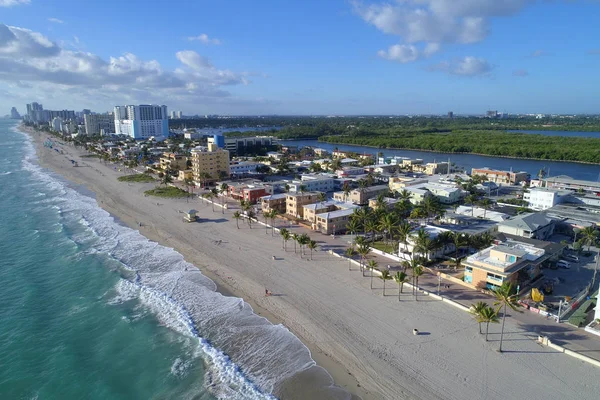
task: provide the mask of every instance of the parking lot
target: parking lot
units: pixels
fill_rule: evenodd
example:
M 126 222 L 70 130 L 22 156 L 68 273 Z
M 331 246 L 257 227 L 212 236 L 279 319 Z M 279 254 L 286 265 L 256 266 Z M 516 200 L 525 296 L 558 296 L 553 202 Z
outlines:
M 553 292 L 549 295 L 545 295 L 545 303 L 553 303 L 558 304 L 560 300 L 566 300 L 574 297 L 589 285 L 593 277 L 596 266 L 594 256 L 586 257 L 580 254 L 578 262 L 568 258 L 564 258 L 569 264 L 570 268 L 546 269 L 543 270 L 544 277 L 541 282 L 549 280 L 553 282 Z

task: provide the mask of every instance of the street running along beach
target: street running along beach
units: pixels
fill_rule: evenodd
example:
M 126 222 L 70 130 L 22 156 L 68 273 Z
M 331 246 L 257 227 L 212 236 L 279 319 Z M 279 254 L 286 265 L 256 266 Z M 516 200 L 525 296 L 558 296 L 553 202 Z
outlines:
M 507 351 L 498 354 L 495 350 L 500 335 L 493 330 L 488 343 L 477 333 L 477 325 L 467 313 L 426 297 L 416 303 L 408 292 L 399 302 L 397 295 L 382 296 L 381 282 L 372 290 L 359 271 L 348 271 L 348 263 L 319 250 L 310 261 L 282 248 L 281 238 L 243 223 L 238 228 L 229 211 L 215 212 L 200 200 L 159 199 L 143 196 L 154 184 L 117 182 L 122 173 L 94 158 L 81 158 L 84 152 L 71 146 L 58 144 L 52 149 L 42 147 L 47 135 L 30 131 L 41 165 L 94 192 L 97 200 L 81 195 L 81 201 L 89 203 L 90 228 L 107 241 L 105 250 L 131 269 L 131 276 L 122 283 L 124 294 L 141 297 L 156 308 L 157 317 L 185 335 L 193 335 L 202 343 L 204 355 L 218 396 L 224 398 L 267 398 L 271 395 L 284 399 L 331 399 L 359 397 L 366 399 L 500 399 L 526 397 L 541 400 L 570 398 L 576 393 L 579 399 L 596 399 L 600 384 L 600 370 L 535 343 L 533 335 L 507 319 L 505 339 Z M 182 223 L 182 211 L 197 209 L 202 223 Z M 273 296 L 264 296 L 265 287 L 272 291 Z M 76 160 L 80 167 L 73 167 L 70 160 Z M 418 328 L 420 335 L 412 335 L 413 328 Z M 113 216 L 128 227 L 115 223 Z M 108 212 L 95 208 L 95 202 Z

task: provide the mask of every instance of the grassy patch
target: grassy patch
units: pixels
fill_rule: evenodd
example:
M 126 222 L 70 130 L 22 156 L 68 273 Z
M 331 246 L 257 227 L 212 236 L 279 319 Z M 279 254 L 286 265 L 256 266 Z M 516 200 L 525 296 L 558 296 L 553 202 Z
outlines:
M 127 175 L 119 177 L 118 176 L 118 181 L 125 182 L 139 182 L 144 183 L 151 182 L 155 181 L 152 177 L 146 174 L 135 174 L 131 175 Z
M 157 187 L 153 189 L 143 192 L 147 195 L 166 198 L 173 198 L 184 197 L 189 195 L 189 193 L 183 190 L 176 187 L 169 186 L 165 187 Z
M 388 253 L 393 254 L 397 253 L 397 248 L 393 245 L 389 245 L 382 241 L 378 241 L 378 242 L 371 243 L 370 246 L 381 251 Z

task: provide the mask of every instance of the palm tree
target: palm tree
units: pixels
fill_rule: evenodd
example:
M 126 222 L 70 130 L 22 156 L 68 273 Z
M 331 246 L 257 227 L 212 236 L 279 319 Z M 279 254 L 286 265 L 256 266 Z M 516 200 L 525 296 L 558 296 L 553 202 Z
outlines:
M 367 265 L 367 266 L 370 271 L 371 289 L 373 289 L 373 282 L 374 270 L 377 269 L 378 265 L 376 261 L 370 259 Z
M 290 240 L 291 236 L 291 234 L 288 229 L 284 228 L 283 227 L 280 231 L 280 235 L 282 236 L 282 247 L 286 252 L 287 250 L 287 241 Z
M 387 269 L 386 269 L 382 271 L 381 272 L 380 280 L 381 278 L 383 281 L 383 296 L 385 296 L 386 285 L 386 281 L 392 279 L 392 277 Z
M 301 184 L 298 189 L 299 189 L 299 192 L 302 193 L 306 192 L 307 187 L 306 186 L 306 185 Z
M 474 205 L 476 201 L 476 198 L 473 194 L 466 196 L 464 200 L 465 205 L 471 205 L 472 216 L 474 216 Z
M 166 186 L 168 185 L 168 184 L 173 182 L 171 175 L 167 173 L 165 173 L 162 178 L 160 183 Z
M 405 246 L 405 250 L 408 251 L 408 238 L 412 229 L 411 225 L 407 222 L 406 221 L 402 221 L 399 226 L 398 226 L 396 231 L 400 242 L 404 244 Z
M 420 265 L 417 265 L 417 266 L 413 268 L 413 276 L 415 279 L 415 300 L 418 301 L 418 278 L 424 274 L 423 266 L 422 268 Z
M 307 246 L 310 250 L 310 260 L 312 260 L 312 256 L 313 250 L 315 250 L 317 247 L 317 242 L 313 240 L 309 240 Z
M 352 260 L 353 254 L 354 256 L 355 251 L 354 247 L 350 247 L 345 250 L 344 254 L 349 260 L 349 271 L 351 271 Z
M 299 236 L 298 244 L 300 245 L 301 254 L 301 258 L 304 254 L 304 246 L 308 244 L 310 240 L 309 236 L 307 234 L 303 234 Z
M 363 277 L 364 275 L 364 261 L 371 250 L 369 246 L 366 244 L 360 244 L 358 247 L 357 251 L 358 253 L 361 257 L 360 267 Z
M 470 310 L 471 314 L 475 317 L 478 323 L 479 327 L 479 334 L 482 334 L 481 327 L 481 323 L 484 322 L 479 320 L 482 310 L 483 310 L 488 307 L 487 303 L 483 302 L 484 301 L 479 301 L 471 306 Z
M 269 213 L 267 212 L 263 212 L 263 216 L 265 221 L 265 234 L 268 234 L 268 230 L 269 226 L 268 223 Z
M 202 184 L 202 187 L 206 187 L 206 183 L 211 179 L 211 175 L 206 172 L 201 172 L 199 176 L 201 180 Z
M 236 221 L 237 228 L 239 229 L 239 221 L 242 217 L 240 212 L 239 211 L 235 211 L 233 214 L 233 217 Z
M 497 307 L 496 312 L 497 314 L 501 308 L 503 308 L 502 323 L 501 335 L 499 348 L 498 352 L 502 352 L 502 348 L 504 328 L 507 308 L 509 308 L 514 311 L 521 312 L 517 308 L 521 306 L 518 302 L 518 296 L 514 294 L 513 285 L 511 282 L 505 281 L 501 286 L 494 290 L 496 300 L 493 305 Z
M 383 215 L 379 223 L 379 229 L 387 234 L 384 235 L 387 242 L 388 240 L 388 234 L 390 240 L 395 234 L 397 230 L 398 220 L 394 214 L 390 213 Z
M 291 236 L 291 237 L 294 242 L 294 251 L 296 255 L 297 249 L 297 244 L 299 241 L 300 235 L 293 233 Z
M 399 271 L 394 275 L 394 279 L 399 286 L 398 298 L 400 302 L 401 297 L 400 297 L 402 292 L 404 283 L 408 282 L 408 275 L 404 272 Z
M 350 219 L 346 227 L 348 231 L 350 231 L 351 234 L 356 234 L 360 228 L 360 226 L 359 221 L 355 218 L 351 218 L 353 219 Z
M 492 203 L 488 198 L 483 198 L 485 199 L 481 200 L 479 204 L 481 205 L 484 210 L 484 215 L 483 217 L 485 220 L 487 211 Z
M 228 194 L 229 185 L 225 183 L 222 183 L 220 187 L 220 191 L 222 198 L 222 214 L 224 214 L 224 208 L 226 197 L 227 192 Z
M 322 206 L 324 202 L 325 202 L 327 198 L 325 193 L 321 192 L 318 195 L 318 200 L 321 204 L 321 206 Z
M 350 186 L 348 182 L 344 182 L 343 187 L 342 189 L 344 194 L 344 198 L 345 202 L 347 202 L 350 194 L 351 190 Z
M 582 243 L 588 246 L 588 252 L 590 251 L 590 247 L 595 244 L 598 240 L 599 232 L 592 226 L 588 226 L 583 229 L 579 232 L 580 236 L 580 239 Z
M 255 216 L 255 214 L 253 210 L 248 210 L 247 213 L 248 220 L 247 221 L 250 228 L 251 230 L 252 228 L 252 220 Z
M 268 215 L 271 220 L 271 226 L 272 236 L 274 236 L 274 220 L 277 216 L 278 215 L 278 211 L 274 209 L 273 209 L 268 212 Z
M 480 312 L 477 316 L 477 321 L 481 326 L 481 323 L 486 323 L 486 329 L 485 338 L 486 342 L 488 341 L 489 323 L 499 323 L 498 315 L 497 311 L 490 307 L 486 305 Z
M 455 247 L 455 259 L 458 266 L 459 260 L 459 252 L 461 247 L 467 245 L 469 242 L 468 237 L 466 234 L 462 234 L 457 232 L 453 232 L 452 235 L 452 241 Z
M 377 222 L 373 219 L 367 219 L 364 224 L 364 228 L 365 234 L 372 233 L 370 234 L 374 234 L 378 227 Z M 371 240 L 374 240 L 374 236 L 373 239 Z

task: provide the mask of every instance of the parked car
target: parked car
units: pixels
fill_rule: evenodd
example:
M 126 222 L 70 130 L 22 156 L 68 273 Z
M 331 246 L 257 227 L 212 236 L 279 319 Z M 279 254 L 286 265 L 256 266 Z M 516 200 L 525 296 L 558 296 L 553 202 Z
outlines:
M 569 269 L 571 268 L 570 263 L 564 260 L 560 260 L 557 262 L 557 266 L 560 268 Z
M 567 254 L 569 255 L 565 255 L 564 258 L 565 258 L 572 261 L 577 262 L 579 262 L 579 257 L 575 255 Z

